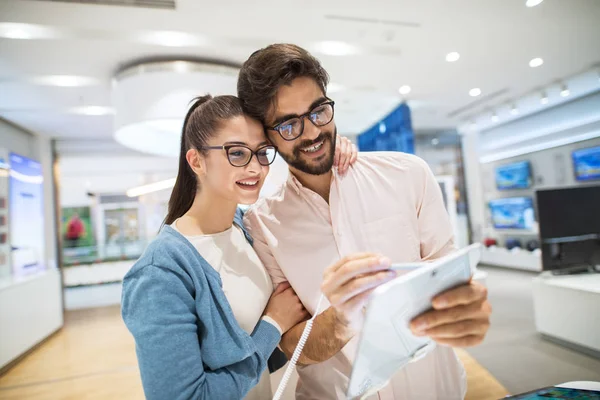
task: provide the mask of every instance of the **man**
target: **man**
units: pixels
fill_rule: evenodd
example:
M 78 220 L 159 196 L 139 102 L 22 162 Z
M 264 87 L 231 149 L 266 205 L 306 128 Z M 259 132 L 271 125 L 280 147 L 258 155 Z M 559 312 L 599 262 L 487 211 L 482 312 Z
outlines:
M 274 285 L 288 280 L 307 309 L 314 314 L 321 291 L 330 301 L 316 319 L 300 360 L 297 399 L 344 399 L 363 316 L 363 308 L 372 289 L 396 276 L 388 268 L 390 263 L 435 259 L 454 251 L 452 231 L 438 184 L 425 162 L 414 156 L 401 153 L 364 153 L 343 177 L 332 169 L 336 134 L 334 118 L 334 102 L 325 95 L 329 77 L 318 61 L 306 51 L 294 45 L 277 44 L 255 52 L 242 67 L 238 82 L 238 93 L 247 112 L 264 123 L 267 134 L 289 166 L 290 176 L 278 195 L 260 201 L 246 213 L 246 222 L 254 238 L 254 248 L 272 277 Z M 380 399 L 456 399 L 464 397 L 466 390 L 465 372 L 450 346 L 468 346 L 480 343 L 488 330 L 490 309 L 485 289 L 474 282 L 445 293 L 434 301 L 434 310 L 416 318 L 411 324 L 414 334 L 431 336 L 439 345 L 423 359 L 410 364 L 397 373 L 388 385 L 378 393 Z M 292 354 L 306 323 L 301 323 L 285 334 L 280 345 L 288 356 Z

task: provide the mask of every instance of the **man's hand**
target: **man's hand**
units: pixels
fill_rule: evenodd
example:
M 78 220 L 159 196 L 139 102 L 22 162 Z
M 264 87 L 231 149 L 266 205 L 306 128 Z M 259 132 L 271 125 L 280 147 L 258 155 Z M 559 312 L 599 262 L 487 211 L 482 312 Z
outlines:
M 391 264 L 390 259 L 371 253 L 360 253 L 345 257 L 325 270 L 321 289 L 338 315 L 340 322 L 356 333 L 362 326 L 363 316 L 362 310 L 366 303 L 371 292 L 380 285 L 396 277 L 396 272 L 388 269 Z
M 425 313 L 412 320 L 410 326 L 414 334 L 418 336 L 428 336 L 438 343 L 444 345 L 456 347 L 465 347 L 474 346 L 482 342 L 490 326 L 489 317 L 491 313 L 491 307 L 487 299 L 487 289 L 479 283 L 471 281 L 469 284 L 463 285 L 438 295 L 433 300 L 433 310 Z

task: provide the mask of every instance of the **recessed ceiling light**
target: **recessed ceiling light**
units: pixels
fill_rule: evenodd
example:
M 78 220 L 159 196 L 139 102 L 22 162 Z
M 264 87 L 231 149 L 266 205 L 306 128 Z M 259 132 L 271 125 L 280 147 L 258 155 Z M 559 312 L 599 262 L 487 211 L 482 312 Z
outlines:
M 548 96 L 546 92 L 542 92 L 540 100 L 540 103 L 543 105 L 548 104 L 549 101 Z
M 79 107 L 74 107 L 70 109 L 70 113 L 92 116 L 98 116 L 109 115 L 114 114 L 114 110 L 112 107 L 98 106 L 81 106 Z
M 140 41 L 148 44 L 169 47 L 192 47 L 201 46 L 206 44 L 206 39 L 203 37 L 185 32 L 175 31 L 158 31 L 154 32 L 145 32 L 139 35 L 139 39 Z
M 544 62 L 542 58 L 534 58 L 529 62 L 529 66 L 533 68 L 539 67 L 539 66 L 543 65 Z
M 563 84 L 562 86 L 561 84 L 561 90 L 560 94 L 562 97 L 566 97 L 570 95 L 570 91 L 567 85 Z
M 513 115 L 518 115 L 519 113 L 519 111 L 517 107 L 515 106 L 517 105 L 512 105 L 510 112 Z
M 312 45 L 315 51 L 326 55 L 337 56 L 345 56 L 350 55 L 357 54 L 359 51 L 357 47 L 348 43 L 340 41 L 322 41 Z
M 79 76 L 65 75 L 50 75 L 48 76 L 43 76 L 35 77 L 30 80 L 34 84 L 51 86 L 68 87 L 90 86 L 93 85 L 98 84 L 98 80 L 94 78 L 90 77 Z
M 493 113 L 491 117 L 491 121 L 494 122 L 498 122 L 499 120 L 499 118 L 497 114 L 495 113 Z
M 447 54 L 446 59 L 447 62 L 455 62 L 459 60 L 460 56 L 461 55 L 457 52 L 452 52 Z
M 438 138 L 435 138 L 431 140 L 432 145 L 437 146 L 439 143 L 440 142 Z
M 410 93 L 411 91 L 411 87 L 407 85 L 404 85 L 399 88 L 399 93 L 402 95 L 406 95 Z
M 544 1 L 542 0 L 527 0 L 526 2 L 526 6 L 529 7 L 534 7 L 542 3 Z
M 481 89 L 478 88 L 474 88 L 469 91 L 469 95 L 472 97 L 476 97 L 480 95 L 481 95 L 482 92 Z

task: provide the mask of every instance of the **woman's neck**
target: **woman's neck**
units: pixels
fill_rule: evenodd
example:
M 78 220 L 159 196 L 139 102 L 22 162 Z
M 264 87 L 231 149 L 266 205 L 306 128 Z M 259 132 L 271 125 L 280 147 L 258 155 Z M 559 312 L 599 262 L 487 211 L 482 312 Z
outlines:
M 228 229 L 232 226 L 237 206 L 237 204 L 219 197 L 205 193 L 199 190 L 190 209 L 177 221 L 177 228 L 182 234 L 190 236 L 195 235 L 206 235 L 219 233 Z

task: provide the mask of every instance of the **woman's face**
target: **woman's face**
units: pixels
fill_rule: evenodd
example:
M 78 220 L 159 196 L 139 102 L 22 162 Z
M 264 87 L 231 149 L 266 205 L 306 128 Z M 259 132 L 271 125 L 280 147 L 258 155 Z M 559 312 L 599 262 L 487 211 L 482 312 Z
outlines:
M 262 125 L 257 121 L 246 116 L 238 116 L 224 122 L 215 136 L 208 140 L 207 146 L 223 146 L 234 145 L 228 150 L 216 149 L 206 150 L 201 160 L 204 166 L 202 175 L 200 176 L 201 190 L 227 201 L 238 204 L 252 204 L 256 202 L 270 166 L 260 165 L 256 154 L 253 154 L 248 164 L 240 167 L 231 164 L 242 164 L 247 160 L 248 150 L 241 146 L 246 146 L 255 153 L 258 149 L 262 160 L 273 158 L 272 150 L 263 146 L 270 144 L 264 133 Z

